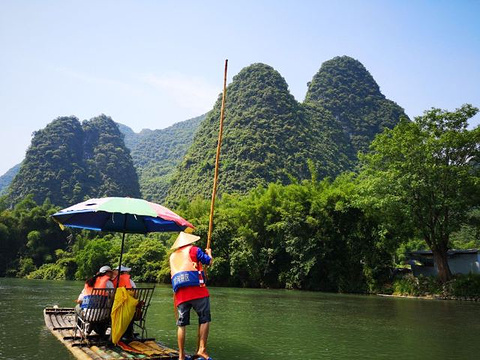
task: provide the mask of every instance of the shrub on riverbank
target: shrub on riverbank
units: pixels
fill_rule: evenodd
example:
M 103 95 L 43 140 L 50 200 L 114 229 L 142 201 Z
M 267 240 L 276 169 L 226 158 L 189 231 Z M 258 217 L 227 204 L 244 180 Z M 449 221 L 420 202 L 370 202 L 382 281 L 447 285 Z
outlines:
M 31 279 L 56 280 L 66 280 L 67 278 L 65 272 L 65 268 L 61 267 L 54 263 L 48 263 L 42 265 L 39 269 L 35 270 L 27 275 L 26 278 Z
M 475 297 L 480 299 L 480 275 L 476 274 L 470 274 L 466 275 L 456 276 L 454 280 L 447 283 L 446 285 L 447 293 L 453 296 L 458 297 Z
M 445 298 L 471 298 L 480 299 L 480 275 L 476 274 L 470 274 L 466 275 L 460 274 L 454 276 L 453 279 L 443 284 L 440 281 L 437 277 L 426 277 L 422 276 L 416 277 L 410 274 L 402 278 L 395 280 L 392 286 L 394 295 L 411 296 L 433 296 Z

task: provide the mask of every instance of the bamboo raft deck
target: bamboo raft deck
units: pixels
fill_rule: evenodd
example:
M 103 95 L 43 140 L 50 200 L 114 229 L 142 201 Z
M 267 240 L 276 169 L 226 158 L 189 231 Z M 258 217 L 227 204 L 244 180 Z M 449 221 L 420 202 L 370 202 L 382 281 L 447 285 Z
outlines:
M 44 309 L 44 318 L 47 327 L 57 339 L 61 341 L 74 356 L 80 360 L 92 360 L 125 359 L 131 360 L 140 359 L 178 359 L 178 351 L 173 349 L 168 348 L 160 343 L 154 342 L 160 349 L 157 348 L 157 352 L 162 354 L 148 355 L 129 352 L 104 340 L 97 335 L 93 334 L 88 336 L 88 343 L 81 343 L 79 337 L 78 332 L 75 339 L 75 308 L 65 308 L 49 307 Z

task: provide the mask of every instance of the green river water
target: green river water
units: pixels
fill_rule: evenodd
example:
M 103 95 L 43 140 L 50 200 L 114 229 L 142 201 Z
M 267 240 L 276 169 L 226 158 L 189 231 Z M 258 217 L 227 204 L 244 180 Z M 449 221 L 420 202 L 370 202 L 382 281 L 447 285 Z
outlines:
M 211 288 L 212 322 L 209 343 L 209 353 L 215 360 L 242 359 L 475 359 L 480 358 L 480 303 L 394 298 L 274 290 Z M 11 279 L 0 278 L 0 359 L 73 359 L 69 351 L 45 328 L 42 311 L 44 307 L 56 304 L 60 306 L 71 306 L 83 286 L 82 282 Z M 176 347 L 176 338 L 171 290 L 168 286 L 157 286 L 152 301 L 147 322 L 148 336 L 153 337 L 171 347 Z M 187 350 L 195 351 L 196 325 L 187 328 Z M 196 317 L 192 316 L 192 323 L 196 323 Z

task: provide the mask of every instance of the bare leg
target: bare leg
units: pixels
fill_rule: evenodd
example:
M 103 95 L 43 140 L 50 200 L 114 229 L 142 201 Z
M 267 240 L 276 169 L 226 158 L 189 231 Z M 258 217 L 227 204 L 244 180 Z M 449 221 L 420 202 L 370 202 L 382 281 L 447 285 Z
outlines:
M 200 323 L 198 330 L 198 347 L 197 354 L 203 356 L 204 358 L 208 358 L 209 356 L 206 349 L 207 349 L 207 342 L 209 331 L 209 322 L 201 324 Z
M 179 360 L 183 360 L 185 359 L 185 355 L 184 348 L 185 343 L 186 327 L 184 326 L 178 326 L 177 331 L 177 337 L 179 352 Z
M 196 353 L 200 352 L 199 351 L 200 345 L 200 323 L 199 326 L 197 333 L 197 344 Z

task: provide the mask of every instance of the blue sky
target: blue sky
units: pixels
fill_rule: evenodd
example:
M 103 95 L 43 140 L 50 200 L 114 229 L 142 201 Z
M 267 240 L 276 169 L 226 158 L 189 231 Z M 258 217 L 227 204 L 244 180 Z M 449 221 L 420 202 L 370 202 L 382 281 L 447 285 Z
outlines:
M 222 87 L 224 59 L 229 58 L 229 81 L 244 67 L 256 62 L 272 65 L 286 80 L 295 99 L 303 101 L 308 83 L 324 61 L 340 55 L 348 55 L 361 61 L 379 84 L 383 94 L 403 107 L 410 117 L 421 115 L 424 110 L 434 107 L 452 110 L 467 102 L 480 107 L 480 1 L 303 1 L 299 0 L 253 1 L 145 1 L 95 1 L 1 0 L 0 5 L 0 175 L 21 161 L 30 142 L 32 132 L 42 128 L 58 116 L 76 115 L 81 121 L 103 113 L 139 132 L 143 128 L 159 129 L 210 111 Z M 474 125 L 480 124 L 480 116 L 476 116 Z

